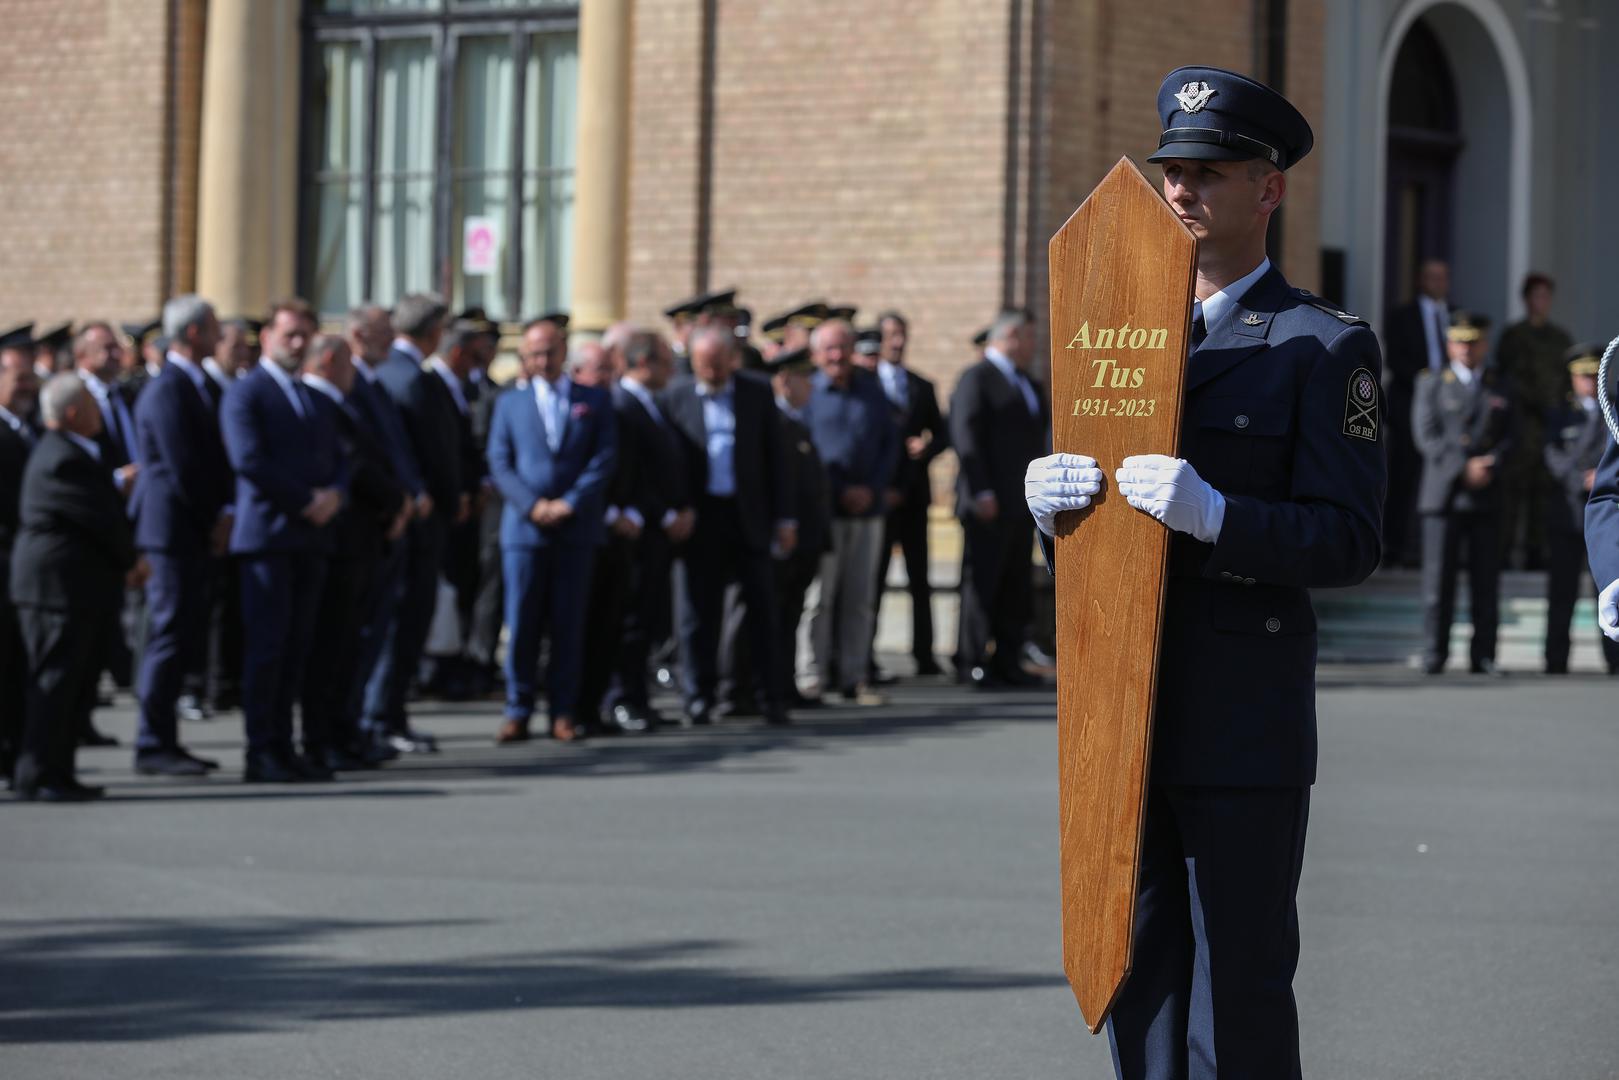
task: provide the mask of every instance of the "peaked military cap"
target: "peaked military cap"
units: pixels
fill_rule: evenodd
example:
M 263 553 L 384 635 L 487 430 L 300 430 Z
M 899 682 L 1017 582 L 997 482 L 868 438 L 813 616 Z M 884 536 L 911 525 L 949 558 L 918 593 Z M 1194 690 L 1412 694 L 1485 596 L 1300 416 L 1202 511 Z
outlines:
M 67 345 L 71 339 L 72 333 L 72 323 L 68 321 L 33 339 L 36 347 L 45 347 L 58 350 Z
M 569 313 L 564 311 L 552 311 L 543 314 L 531 321 L 536 322 L 543 322 L 550 323 L 562 330 L 567 330 L 571 317 Z
M 814 366 L 807 348 L 800 347 L 793 349 L 780 351 L 765 363 L 765 368 L 773 374 L 779 372 L 805 372 L 812 371 Z
M 827 319 L 839 319 L 852 322 L 859 309 L 856 305 L 837 305 L 828 307 Z
M 1463 343 L 1476 341 L 1483 337 L 1490 325 L 1490 320 L 1482 314 L 1461 309 L 1455 309 L 1451 315 L 1450 327 L 1447 332 L 1448 341 Z
M 881 331 L 875 328 L 867 328 L 857 331 L 855 349 L 857 353 L 868 355 L 874 355 L 880 351 L 881 337 Z
M 30 322 L 22 324 L 0 334 L 0 348 L 31 349 L 34 343 L 32 335 L 34 324 Z
M 1565 360 L 1569 373 L 1576 375 L 1595 376 L 1599 374 L 1601 358 L 1604 348 L 1601 344 L 1584 343 L 1573 346 L 1565 354 Z
M 489 318 L 484 307 L 478 305 L 474 305 L 466 308 L 456 316 L 455 322 L 466 325 L 475 333 L 494 335 L 498 336 L 499 332 L 498 325 Z
M 674 319 L 685 317 L 691 317 L 704 312 L 728 314 L 735 310 L 736 287 L 730 289 L 707 292 L 690 297 L 666 308 L 663 313 L 667 318 Z
M 161 330 L 161 320 L 153 320 L 145 323 L 132 323 L 128 322 L 120 323 L 120 328 L 138 348 L 144 344 L 149 337 Z
M 1284 170 L 1302 160 L 1313 147 L 1313 134 L 1307 121 L 1284 96 L 1262 83 L 1228 70 L 1208 67 L 1182 67 L 1166 75 L 1158 93 L 1158 108 L 1163 127 L 1158 150 L 1146 160 L 1156 163 L 1173 158 L 1225 161 L 1264 159 Z
M 990 326 L 985 326 L 976 332 L 970 341 L 975 347 L 984 348 L 987 344 L 990 331 Z
M 828 318 L 828 310 L 824 301 L 816 300 L 802 305 L 797 308 L 774 315 L 761 324 L 761 331 L 765 337 L 778 342 L 785 336 L 784 332 L 788 326 L 798 326 L 808 329 L 812 329 Z

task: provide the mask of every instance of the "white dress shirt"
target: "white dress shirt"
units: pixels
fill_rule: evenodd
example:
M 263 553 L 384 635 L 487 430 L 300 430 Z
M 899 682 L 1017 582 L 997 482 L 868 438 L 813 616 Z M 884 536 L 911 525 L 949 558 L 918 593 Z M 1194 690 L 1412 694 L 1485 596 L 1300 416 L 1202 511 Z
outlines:
M 307 409 L 298 387 L 289 374 L 284 371 L 266 356 L 258 362 L 273 378 L 286 396 L 299 419 L 307 419 Z

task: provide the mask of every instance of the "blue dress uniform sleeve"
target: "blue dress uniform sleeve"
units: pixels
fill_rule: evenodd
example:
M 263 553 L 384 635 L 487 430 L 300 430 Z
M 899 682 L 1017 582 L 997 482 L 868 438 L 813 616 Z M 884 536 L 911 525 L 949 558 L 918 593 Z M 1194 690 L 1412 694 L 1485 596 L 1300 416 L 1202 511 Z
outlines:
M 1290 497 L 1284 502 L 1227 494 L 1224 524 L 1202 573 L 1208 578 L 1250 578 L 1269 584 L 1302 587 L 1335 587 L 1359 584 L 1377 567 L 1381 554 L 1381 520 L 1388 471 L 1381 424 L 1374 419 L 1368 432 L 1364 423 L 1357 423 L 1352 403 L 1368 374 L 1373 401 L 1381 382 L 1381 354 L 1374 334 L 1361 323 L 1345 328 L 1326 344 L 1300 394 Z
M 1586 507 L 1584 525 L 1590 566 L 1599 590 L 1619 579 L 1619 445 L 1610 438 L 1602 455 Z

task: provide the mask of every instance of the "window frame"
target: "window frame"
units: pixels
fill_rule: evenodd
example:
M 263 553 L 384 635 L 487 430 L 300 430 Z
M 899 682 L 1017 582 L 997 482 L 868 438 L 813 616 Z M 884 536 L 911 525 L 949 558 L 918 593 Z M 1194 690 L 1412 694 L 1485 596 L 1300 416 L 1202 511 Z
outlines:
M 441 0 L 440 10 L 347 12 L 323 12 L 312 2 L 305 5 L 302 31 L 301 126 L 298 153 L 298 287 L 312 290 L 317 269 L 319 190 L 337 175 L 315 170 L 317 132 L 312 104 L 323 90 L 323 65 L 316 62 L 324 45 L 335 42 L 358 44 L 367 86 L 360 172 L 347 180 L 361 186 L 362 239 L 360 300 L 370 299 L 374 290 L 378 165 L 379 43 L 391 40 L 429 40 L 436 62 L 431 254 L 435 290 L 448 299 L 454 295 L 456 278 L 454 203 L 457 180 L 490 171 L 465 169 L 455 163 L 454 127 L 461 38 L 507 36 L 511 44 L 515 83 L 510 162 L 505 171 L 511 210 L 505 256 L 506 307 L 517 319 L 522 317 L 524 255 L 523 200 L 530 171 L 525 166 L 527 76 L 535 35 L 579 31 L 579 3 L 539 1 L 519 7 L 458 7 L 454 0 Z M 534 175 L 555 176 L 556 170 L 536 170 Z

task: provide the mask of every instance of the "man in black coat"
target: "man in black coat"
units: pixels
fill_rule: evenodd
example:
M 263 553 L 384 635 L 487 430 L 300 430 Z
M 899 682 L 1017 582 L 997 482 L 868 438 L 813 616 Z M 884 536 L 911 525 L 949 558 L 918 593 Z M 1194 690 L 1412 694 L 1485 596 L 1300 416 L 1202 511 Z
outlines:
M 1612 438 L 1597 402 L 1597 381 L 1603 347 L 1599 344 L 1574 345 L 1565 355 L 1572 390 L 1565 404 L 1546 416 L 1544 460 L 1555 486 L 1549 491 L 1545 514 L 1549 547 L 1547 635 L 1545 645 L 1546 673 L 1567 674 L 1570 648 L 1570 626 L 1582 579 L 1589 573 L 1584 528 L 1585 512 L 1599 462 Z M 1619 674 L 1619 645 L 1599 632 L 1598 637 L 1609 674 Z M 1608 583 L 1596 582 L 1598 591 Z
M 1417 377 L 1424 371 L 1442 373 L 1449 364 L 1446 347 L 1451 307 L 1448 298 L 1451 277 L 1447 263 L 1433 258 L 1420 265 L 1417 297 L 1389 313 L 1384 336 L 1385 353 L 1384 386 L 1389 415 L 1389 486 L 1386 500 L 1384 542 L 1386 563 L 1413 565 L 1420 541 L 1413 526 L 1423 458 L 1412 436 L 1411 417 Z
M 771 371 L 776 403 L 781 412 L 784 451 L 792 469 L 798 537 L 797 547 L 774 561 L 778 624 L 776 644 L 777 665 L 782 682 L 781 699 L 794 706 L 808 706 L 819 702 L 803 697 L 797 688 L 796 671 L 798 633 L 804 610 L 806 593 L 819 571 L 822 557 L 831 551 L 832 497 L 830 479 L 802 415 L 813 393 L 814 365 L 806 348 L 778 351 L 766 365 Z
M 1031 560 L 1033 547 L 1033 521 L 1021 511 L 1025 466 L 1046 452 L 1050 422 L 1049 405 L 1044 388 L 1027 374 L 1035 353 L 1032 320 L 1026 311 L 1008 310 L 996 319 L 989 332 L 984 360 L 965 371 L 957 385 L 950 407 L 951 440 L 960 462 L 957 486 L 957 511 L 965 531 L 961 580 L 961 614 L 955 663 L 958 679 L 983 686 L 1028 684 L 1036 680 L 1022 669 L 1019 660 L 1032 610 Z
M 11 554 L 18 527 L 19 504 L 26 461 L 38 438 L 22 418 L 34 413 L 39 385 L 26 350 L 16 350 L 0 355 L 0 772 L 9 786 L 23 724 L 27 661 L 10 589 Z
M 1459 309 L 1452 314 L 1447 344 L 1449 364 L 1441 373 L 1427 372 L 1418 378 L 1413 409 L 1413 435 L 1424 460 L 1417 507 L 1422 517 L 1422 566 L 1425 642 L 1424 671 L 1435 676 L 1445 669 L 1454 614 L 1456 577 L 1465 547 L 1468 568 L 1473 630 L 1470 646 L 1472 672 L 1501 675 L 1495 661 L 1500 569 L 1501 465 L 1509 455 L 1516 436 L 1516 416 L 1510 385 L 1484 364 L 1488 353 L 1487 318 Z
M 40 394 L 41 413 L 48 431 L 29 459 L 23 482 L 18 533 L 12 553 L 12 593 L 27 654 L 30 685 L 25 724 L 12 777 L 20 799 L 75 802 L 101 797 L 102 789 L 79 784 L 74 774 L 75 737 L 82 719 L 95 705 L 96 682 L 111 625 L 104 611 L 120 582 L 136 583 L 144 574 L 144 560 L 138 558 L 122 500 L 99 456 L 100 412 L 79 377 L 64 372 L 48 381 Z
M 679 617 L 686 716 L 694 724 L 710 723 L 718 680 L 718 652 L 727 583 L 737 581 L 747 610 L 752 641 L 772 641 L 776 635 L 771 555 L 792 552 L 797 540 L 791 477 L 782 449 L 779 414 L 767 382 L 752 374 L 740 374 L 734 335 L 714 326 L 693 333 L 688 350 L 694 376 L 679 380 L 668 390 L 666 414 L 680 439 L 696 511 L 695 531 L 679 555 L 684 587 Z M 788 723 L 786 705 L 774 696 L 781 679 L 776 676 L 774 650 L 764 650 L 759 682 L 768 698 L 758 703 L 768 723 Z

